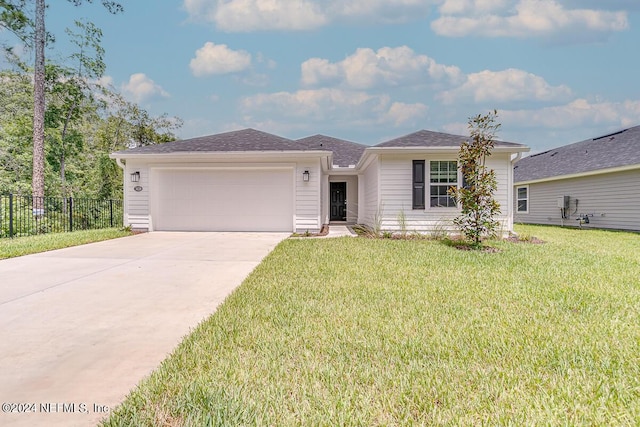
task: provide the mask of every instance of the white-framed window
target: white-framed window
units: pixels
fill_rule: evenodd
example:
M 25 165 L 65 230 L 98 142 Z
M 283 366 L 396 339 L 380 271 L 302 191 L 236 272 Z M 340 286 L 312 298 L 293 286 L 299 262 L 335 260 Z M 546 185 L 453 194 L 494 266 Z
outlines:
M 430 195 L 430 202 L 429 206 L 432 208 L 438 208 L 442 207 L 449 208 L 457 208 L 456 200 L 448 194 L 449 187 L 458 186 L 458 170 L 457 161 L 446 161 L 430 161 L 429 187 Z
M 529 186 L 527 185 L 525 186 L 520 186 L 516 188 L 516 192 L 517 210 L 518 213 L 529 213 Z

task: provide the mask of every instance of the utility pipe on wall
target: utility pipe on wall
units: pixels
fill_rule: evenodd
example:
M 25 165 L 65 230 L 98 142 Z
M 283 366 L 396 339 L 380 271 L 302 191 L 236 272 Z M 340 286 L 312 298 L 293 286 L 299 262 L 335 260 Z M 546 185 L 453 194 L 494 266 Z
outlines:
M 126 228 L 129 225 L 128 220 L 128 187 L 126 179 L 127 176 L 126 171 L 126 164 L 123 163 L 121 158 L 116 158 L 116 163 L 123 171 L 123 224 Z

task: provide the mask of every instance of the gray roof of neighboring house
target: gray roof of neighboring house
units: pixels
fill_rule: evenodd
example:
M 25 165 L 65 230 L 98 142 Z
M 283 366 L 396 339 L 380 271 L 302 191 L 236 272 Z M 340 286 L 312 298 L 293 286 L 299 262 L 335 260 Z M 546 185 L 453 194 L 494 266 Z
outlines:
M 342 167 L 346 167 L 357 164 L 367 146 L 362 144 L 335 138 L 323 135 L 316 135 L 296 140 L 297 142 L 303 144 L 308 150 L 329 150 L 333 152 L 333 164 Z
M 548 178 L 558 176 L 581 173 L 604 169 L 640 164 L 640 125 L 613 133 L 564 146 L 526 157 L 516 163 L 514 171 L 514 182 L 520 182 Z
M 469 137 L 425 130 L 420 131 L 387 141 L 376 145 L 376 147 L 452 147 L 461 145 L 461 143 L 470 139 Z M 495 147 L 505 147 L 522 148 L 526 146 L 515 143 L 499 141 L 495 141 Z
M 309 151 L 296 141 L 253 129 L 246 129 L 206 136 L 135 148 L 117 152 L 120 154 L 157 154 L 187 152 L 228 152 L 251 151 Z

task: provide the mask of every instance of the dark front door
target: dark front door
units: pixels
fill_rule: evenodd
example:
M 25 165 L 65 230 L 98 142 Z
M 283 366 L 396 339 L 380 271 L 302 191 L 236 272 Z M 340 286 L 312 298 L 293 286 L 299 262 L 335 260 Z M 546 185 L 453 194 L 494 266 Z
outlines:
M 347 217 L 346 213 L 346 182 L 330 182 L 330 221 L 346 221 Z

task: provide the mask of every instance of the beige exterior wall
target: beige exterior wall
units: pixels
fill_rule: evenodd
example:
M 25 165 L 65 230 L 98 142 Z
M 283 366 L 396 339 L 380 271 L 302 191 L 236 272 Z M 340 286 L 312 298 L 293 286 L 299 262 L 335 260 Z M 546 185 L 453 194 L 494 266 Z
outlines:
M 585 228 L 604 228 L 640 231 L 640 168 L 632 170 L 528 184 L 529 192 L 528 213 L 517 212 L 517 202 L 514 197 L 514 222 L 519 223 L 526 223 L 552 225 L 578 226 L 577 217 L 582 214 L 588 214 L 590 223 L 581 225 Z M 568 218 L 563 219 L 558 204 L 559 196 L 569 196 Z M 515 191 L 524 184 L 516 183 L 514 187 Z

